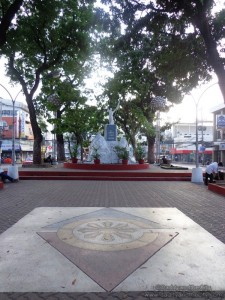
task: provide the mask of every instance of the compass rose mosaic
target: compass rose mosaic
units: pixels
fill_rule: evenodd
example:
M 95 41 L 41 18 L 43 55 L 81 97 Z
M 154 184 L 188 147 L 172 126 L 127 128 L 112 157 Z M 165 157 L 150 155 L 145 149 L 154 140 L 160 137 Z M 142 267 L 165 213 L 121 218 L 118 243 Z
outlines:
M 111 291 L 152 256 L 173 239 L 178 233 L 172 231 L 168 228 L 163 227 L 156 223 L 150 220 L 109 208 L 105 208 L 62 221 L 43 228 L 38 234 L 91 278 L 103 288 L 107 291 Z

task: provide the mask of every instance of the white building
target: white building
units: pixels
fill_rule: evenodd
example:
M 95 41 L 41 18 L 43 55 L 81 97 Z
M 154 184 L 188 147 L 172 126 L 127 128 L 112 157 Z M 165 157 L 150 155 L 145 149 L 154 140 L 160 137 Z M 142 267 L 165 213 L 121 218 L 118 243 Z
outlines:
M 169 151 L 172 156 L 173 154 L 173 159 L 179 161 L 194 162 L 195 158 L 196 144 L 196 123 L 178 123 L 173 125 L 169 133 L 165 134 L 165 145 L 166 143 L 167 135 L 169 136 L 169 140 L 173 140 L 173 145 Z M 209 121 L 200 121 L 197 128 L 198 129 L 197 134 L 198 141 L 199 161 L 204 161 L 212 159 L 212 153 L 213 147 L 212 149 L 213 139 L 213 122 Z

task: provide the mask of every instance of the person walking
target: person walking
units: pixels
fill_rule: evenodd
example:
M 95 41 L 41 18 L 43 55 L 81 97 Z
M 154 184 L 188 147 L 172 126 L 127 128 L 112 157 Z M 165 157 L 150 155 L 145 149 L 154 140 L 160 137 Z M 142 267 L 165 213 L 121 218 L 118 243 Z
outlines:
M 212 183 L 213 183 L 213 181 L 214 175 L 218 175 L 218 163 L 216 162 L 214 162 L 210 164 L 206 167 L 205 175 L 205 179 L 204 183 L 207 187 L 208 183 L 208 180 L 209 178 L 209 182 Z

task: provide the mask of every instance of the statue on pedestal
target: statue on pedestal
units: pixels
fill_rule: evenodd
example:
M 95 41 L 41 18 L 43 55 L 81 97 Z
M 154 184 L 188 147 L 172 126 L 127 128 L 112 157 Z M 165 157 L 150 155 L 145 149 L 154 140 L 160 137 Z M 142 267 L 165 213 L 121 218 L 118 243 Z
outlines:
M 109 124 L 112 125 L 114 124 L 114 120 L 113 116 L 115 112 L 119 109 L 120 101 L 119 99 L 119 101 L 115 109 L 116 110 L 112 110 L 112 108 L 110 108 L 108 109 L 109 117 Z

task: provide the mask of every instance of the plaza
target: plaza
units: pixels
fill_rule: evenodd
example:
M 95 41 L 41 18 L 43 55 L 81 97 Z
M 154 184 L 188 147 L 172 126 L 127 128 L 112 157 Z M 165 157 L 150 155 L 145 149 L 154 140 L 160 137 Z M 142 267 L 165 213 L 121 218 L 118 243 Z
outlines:
M 224 197 L 211 192 L 203 185 L 189 182 L 143 181 L 107 181 L 69 180 L 63 181 L 45 180 L 22 180 L 16 184 L 7 183 L 1 191 L 0 234 L 1 253 L 0 299 L 145 299 L 178 298 L 224 299 L 225 281 L 224 275 L 225 225 L 224 217 L 225 209 Z

